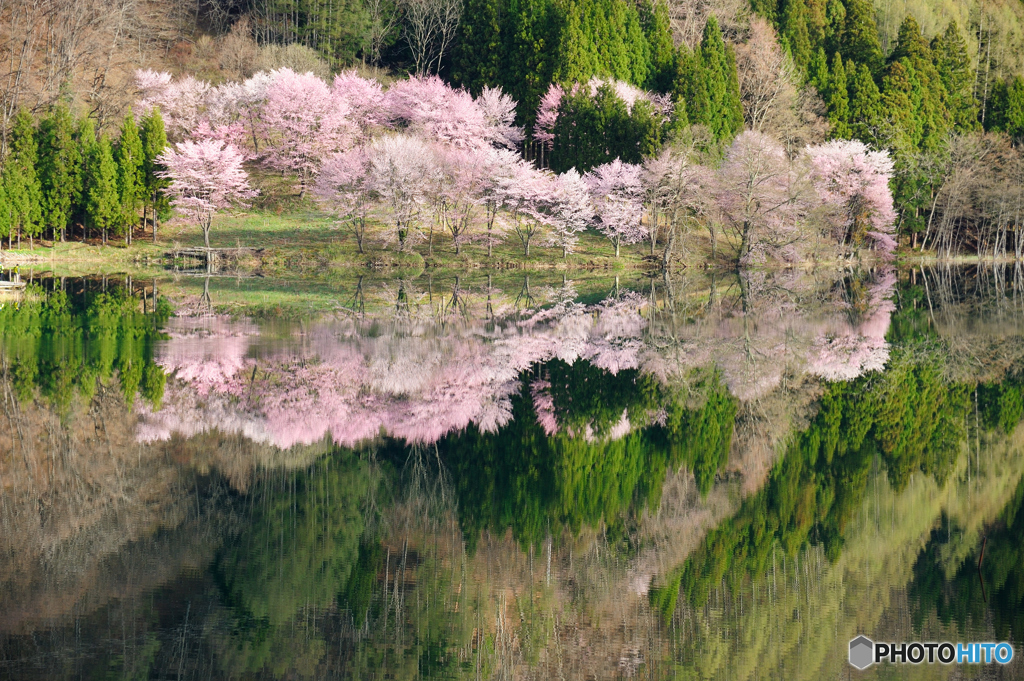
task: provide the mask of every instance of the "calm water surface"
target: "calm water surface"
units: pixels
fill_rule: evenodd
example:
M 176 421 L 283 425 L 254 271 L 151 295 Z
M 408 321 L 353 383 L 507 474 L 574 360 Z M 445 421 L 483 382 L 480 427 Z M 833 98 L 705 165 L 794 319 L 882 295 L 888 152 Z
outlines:
M 28 291 L 0 302 L 0 679 L 427 679 L 679 679 L 1024 678 L 1024 276 L 1008 268 L 802 273 L 569 281 L 556 277 L 357 279 L 319 289 L 305 284 L 225 279 L 33 278 Z M 1018 655 L 1010 666 L 878 665 L 861 674 L 847 665 L 847 643 L 858 634 L 889 641 L 1013 641 Z

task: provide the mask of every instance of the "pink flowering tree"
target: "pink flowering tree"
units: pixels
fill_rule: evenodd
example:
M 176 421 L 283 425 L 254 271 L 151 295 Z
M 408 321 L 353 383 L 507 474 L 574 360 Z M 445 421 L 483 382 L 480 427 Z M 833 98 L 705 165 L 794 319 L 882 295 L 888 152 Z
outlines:
M 399 250 L 403 250 L 418 234 L 418 224 L 421 211 L 426 201 L 428 188 L 436 172 L 434 149 L 420 137 L 406 134 L 389 134 L 373 140 L 368 149 L 370 174 L 369 181 L 383 214 L 387 217 L 390 227 L 384 238 L 390 241 L 397 241 Z
M 242 205 L 257 193 L 249 187 L 246 173 L 242 166 L 243 156 L 234 146 L 215 140 L 204 140 L 197 142 L 188 141 L 176 144 L 174 149 L 168 148 L 159 156 L 159 162 L 167 170 L 161 171 L 160 176 L 171 181 L 165 192 L 172 198 L 171 203 L 192 221 L 199 225 L 203 231 L 205 246 L 210 249 L 210 232 L 213 216 L 217 210 L 224 209 L 237 204 Z
M 254 155 L 259 155 L 265 131 L 261 123 L 268 89 L 275 77 L 273 73 L 259 72 L 243 82 L 230 82 L 219 86 L 208 97 L 207 117 L 213 129 L 229 126 L 241 126 L 242 134 L 234 141 L 235 145 L 248 147 Z
M 377 130 L 390 127 L 392 123 L 383 88 L 378 81 L 361 77 L 353 69 L 339 73 L 335 78 L 331 87 L 333 95 L 349 113 L 352 121 L 359 128 L 362 139 L 367 139 Z
M 485 86 L 481 94 L 475 101 L 483 113 L 486 123 L 485 139 L 489 144 L 500 148 L 513 149 L 524 140 L 524 132 L 522 128 L 514 125 L 516 110 L 516 102 L 508 95 L 503 93 L 500 87 L 491 88 Z
M 501 201 L 509 216 L 511 228 L 522 244 L 525 256 L 529 258 L 531 242 L 542 232 L 542 226 L 547 218 L 544 208 L 554 202 L 554 176 L 549 172 L 537 170 L 532 164 L 522 162 L 512 167 L 510 175 L 500 178 L 498 190 L 501 195 Z
M 517 167 L 527 164 L 518 153 L 507 149 L 487 149 L 485 173 L 480 189 L 479 201 L 485 211 L 485 230 L 479 237 L 488 248 L 488 259 L 492 256 L 493 246 L 501 243 L 506 230 L 506 223 L 500 216 L 506 205 L 506 201 L 509 197 L 505 190 L 508 184 L 519 171 Z
M 830 213 L 833 223 L 833 235 L 839 243 L 857 243 L 868 237 L 883 253 L 891 253 L 896 247 L 893 231 L 895 216 L 892 193 L 889 185 L 893 172 L 893 162 L 887 151 L 872 151 L 862 142 L 855 140 L 835 140 L 821 145 L 809 147 L 806 152 L 812 162 L 814 186 Z
M 559 84 L 552 83 L 541 99 L 536 118 L 534 129 L 534 139 L 546 145 L 551 149 L 554 139 L 554 129 L 557 122 L 558 112 L 564 92 L 563 88 Z
M 440 223 L 451 237 L 456 254 L 460 253 L 463 245 L 473 239 L 471 232 L 474 225 L 474 216 L 482 203 L 490 169 L 490 150 L 484 148 L 470 149 L 455 147 L 443 147 L 436 150 L 437 172 L 440 188 L 436 201 L 439 211 Z
M 640 242 L 647 235 L 642 223 L 643 205 L 645 193 L 642 177 L 642 167 L 635 164 L 623 163 L 617 159 L 612 162 L 595 167 L 586 177 L 599 221 L 598 229 L 614 244 L 616 258 L 620 253 L 620 245 Z
M 580 235 L 593 221 L 595 214 L 587 181 L 573 168 L 555 178 L 552 191 L 544 211 L 544 222 L 551 228 L 551 243 L 562 250 L 563 258 L 574 252 Z
M 791 261 L 797 260 L 797 246 L 804 236 L 801 230 L 803 219 L 812 204 L 812 196 L 804 167 L 790 161 L 781 145 L 770 137 L 760 132 L 748 130 L 740 134 L 732 144 L 716 177 L 715 196 L 717 206 L 726 223 L 736 231 L 740 238 L 739 263 L 744 264 L 761 261 L 768 257 Z
M 462 147 L 477 147 L 485 144 L 489 126 L 483 111 L 468 92 L 451 88 L 436 76 L 414 77 L 396 82 L 386 91 L 386 103 L 392 119 L 407 128 L 409 132 L 444 143 Z
M 136 72 L 136 84 L 142 96 L 133 109 L 138 116 L 145 116 L 154 108 L 159 108 L 164 121 L 167 134 L 173 138 L 182 138 L 191 134 L 205 118 L 208 106 L 208 100 L 212 89 L 209 83 L 187 76 L 172 81 L 169 74 L 145 70 Z
M 333 95 L 330 88 L 312 73 L 298 74 L 285 67 L 275 72 L 273 81 L 269 84 L 262 119 L 268 145 L 264 154 L 267 164 L 275 169 L 296 173 L 300 182 L 300 193 L 304 193 L 324 160 L 331 155 L 346 148 L 354 136 L 355 129 L 348 117 L 348 111 L 343 101 Z
M 376 199 L 372 179 L 370 156 L 365 147 L 360 146 L 336 154 L 327 160 L 323 165 L 314 187 L 314 194 L 320 205 L 349 225 L 356 240 L 359 253 L 363 253 L 368 230 L 369 221 L 372 215 Z

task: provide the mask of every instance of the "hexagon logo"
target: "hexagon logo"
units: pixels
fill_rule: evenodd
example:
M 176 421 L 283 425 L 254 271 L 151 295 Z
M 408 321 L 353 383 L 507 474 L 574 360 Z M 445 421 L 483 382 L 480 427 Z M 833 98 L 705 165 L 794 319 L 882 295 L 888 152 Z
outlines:
M 873 641 L 862 635 L 850 641 L 849 648 L 849 661 L 851 665 L 859 670 L 865 669 L 873 663 Z

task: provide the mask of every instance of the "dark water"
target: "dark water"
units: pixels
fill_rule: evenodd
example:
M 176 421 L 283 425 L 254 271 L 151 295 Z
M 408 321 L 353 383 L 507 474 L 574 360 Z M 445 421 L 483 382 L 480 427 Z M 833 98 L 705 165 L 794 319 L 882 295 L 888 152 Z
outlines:
M 324 292 L 265 282 L 42 277 L 23 295 L 0 299 L 0 679 L 438 678 L 565 679 L 617 678 L 698 679 L 1024 678 L 1024 349 L 1024 280 L 1010 268 L 640 279 L 429 279 L 350 281 Z M 860 633 L 880 641 L 1011 641 L 1018 655 L 1009 666 L 877 665 L 858 673 L 847 664 L 848 642 Z

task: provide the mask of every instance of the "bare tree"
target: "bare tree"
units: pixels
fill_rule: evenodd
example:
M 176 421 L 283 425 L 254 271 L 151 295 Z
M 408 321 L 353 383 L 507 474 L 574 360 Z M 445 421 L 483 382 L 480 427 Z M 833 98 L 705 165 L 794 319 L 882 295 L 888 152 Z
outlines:
M 437 73 L 444 55 L 450 48 L 454 40 L 463 6 L 462 0 L 401 0 L 405 16 L 404 27 L 404 36 L 412 54 L 416 73 L 422 75 Z
M 393 0 L 366 0 L 364 5 L 370 17 L 369 26 L 369 35 L 368 40 L 370 61 L 372 65 L 379 67 L 383 50 L 392 38 L 397 30 L 401 16 L 398 8 Z

